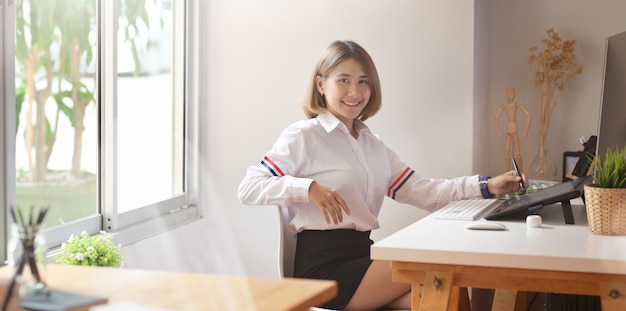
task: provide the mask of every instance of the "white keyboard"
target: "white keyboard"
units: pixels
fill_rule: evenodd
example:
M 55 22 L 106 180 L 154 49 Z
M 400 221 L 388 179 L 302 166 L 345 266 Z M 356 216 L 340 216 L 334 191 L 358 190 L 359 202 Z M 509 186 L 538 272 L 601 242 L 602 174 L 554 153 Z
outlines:
M 436 210 L 435 219 L 458 220 L 476 220 L 488 210 L 503 202 L 503 200 L 497 199 L 468 199 L 464 200 L 453 201 L 437 211 Z

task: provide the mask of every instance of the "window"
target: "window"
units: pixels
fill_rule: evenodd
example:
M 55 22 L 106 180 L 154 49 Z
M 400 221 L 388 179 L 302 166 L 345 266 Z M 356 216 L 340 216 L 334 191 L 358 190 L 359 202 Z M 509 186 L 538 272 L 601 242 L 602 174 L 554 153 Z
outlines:
M 5 174 L 0 194 L 5 206 L 49 206 L 50 210 L 46 217 L 47 236 L 50 246 L 59 245 L 72 234 L 105 230 L 119 233 L 117 241 L 125 244 L 196 218 L 199 214 L 195 206 L 197 149 L 196 119 L 198 104 L 192 88 L 197 73 L 189 68 L 195 54 L 189 48 L 194 28 L 193 16 L 188 14 L 194 1 L 175 0 L 68 0 L 60 1 L 38 0 L 16 0 L 14 6 L 2 1 L 3 15 L 11 17 L 2 27 L 11 27 L 15 37 L 3 36 L 3 72 L 15 74 L 2 77 L 3 99 L 8 107 L 0 116 L 6 125 L 0 132 L 5 142 L 1 159 L 5 169 L 16 174 Z M 14 68 L 6 56 L 15 54 Z

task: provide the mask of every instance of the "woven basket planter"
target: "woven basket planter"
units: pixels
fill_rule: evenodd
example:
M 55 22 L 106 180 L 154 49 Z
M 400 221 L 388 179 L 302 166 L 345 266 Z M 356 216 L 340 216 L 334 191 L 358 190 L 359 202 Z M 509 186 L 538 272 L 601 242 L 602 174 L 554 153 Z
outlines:
M 600 188 L 593 184 L 584 185 L 584 192 L 589 228 L 592 233 L 600 235 L 626 235 L 626 188 Z

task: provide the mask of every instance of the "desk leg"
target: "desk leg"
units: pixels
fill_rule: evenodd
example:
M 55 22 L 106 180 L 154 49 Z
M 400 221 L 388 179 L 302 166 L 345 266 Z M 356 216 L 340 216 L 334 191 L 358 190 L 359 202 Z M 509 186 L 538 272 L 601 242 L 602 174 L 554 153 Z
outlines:
M 470 302 L 468 290 L 466 287 L 453 287 L 449 300 L 448 305 L 448 311 L 471 311 L 471 307 Z
M 527 292 L 512 290 L 496 289 L 493 300 L 493 305 L 491 311 L 508 311 L 513 310 L 518 311 L 522 311 L 526 310 Z
M 412 290 L 411 299 L 411 310 L 420 310 L 421 300 L 422 295 L 424 286 L 420 283 L 412 283 L 411 286 L 411 292 Z
M 437 310 L 444 311 L 448 310 L 448 306 L 452 291 L 452 273 L 436 272 L 427 272 L 425 276 L 423 293 L 420 306 L 412 306 L 412 310 Z
M 600 283 L 600 293 L 601 306 L 603 311 L 618 311 L 626 310 L 626 284 L 622 283 Z

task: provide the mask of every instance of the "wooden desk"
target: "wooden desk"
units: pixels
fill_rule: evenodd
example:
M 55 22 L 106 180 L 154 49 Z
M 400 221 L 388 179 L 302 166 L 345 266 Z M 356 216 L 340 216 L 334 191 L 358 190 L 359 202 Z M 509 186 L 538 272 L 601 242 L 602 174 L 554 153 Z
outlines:
M 52 288 L 60 290 L 108 298 L 109 303 L 124 302 L 131 302 L 146 306 L 171 310 L 260 310 L 274 311 L 283 310 L 306 310 L 310 307 L 324 303 L 337 295 L 337 287 L 334 281 L 291 279 L 274 279 L 254 278 L 201 274 L 126 269 L 68 266 L 49 264 L 47 268 L 47 283 Z M 0 269 L 0 276 L 4 279 L 9 277 L 10 271 L 6 266 Z
M 564 223 L 560 205 L 549 206 L 537 212 L 543 219 L 543 226 L 539 228 L 527 228 L 524 220 L 499 221 L 509 226 L 507 231 L 482 231 L 464 229 L 466 221 L 439 220 L 429 216 L 372 245 L 372 258 L 392 261 L 393 281 L 411 283 L 413 289 L 412 310 L 454 310 L 459 287 L 467 287 L 600 296 L 603 310 L 626 310 L 626 236 L 602 236 L 591 234 L 586 223 L 586 216 L 583 205 L 572 203 L 576 225 L 568 225 Z

